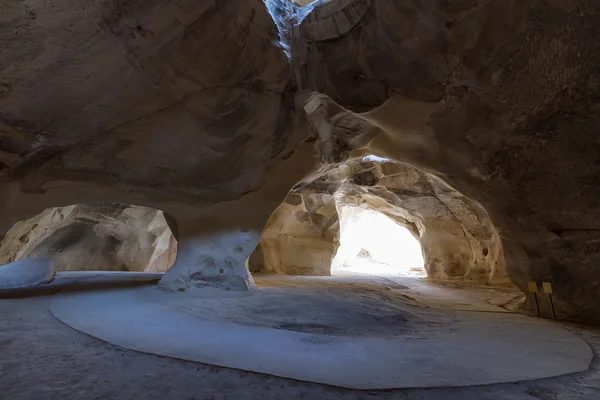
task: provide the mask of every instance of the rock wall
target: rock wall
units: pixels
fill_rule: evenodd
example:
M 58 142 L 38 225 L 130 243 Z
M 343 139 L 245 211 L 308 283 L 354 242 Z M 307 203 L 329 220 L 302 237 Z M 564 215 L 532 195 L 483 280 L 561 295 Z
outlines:
M 0 194 L 0 232 L 5 232 L 17 221 L 30 218 L 47 208 L 79 203 L 100 202 L 143 205 L 166 211 L 177 224 L 180 250 L 177 263 L 162 283 L 165 287 L 178 288 L 181 280 L 191 287 L 235 275 L 249 286 L 253 285 L 244 263 L 255 245 L 266 220 L 295 182 L 314 164 L 308 151 L 302 156 L 296 150 L 294 166 L 270 173 L 273 163 L 288 159 L 304 134 L 297 126 L 287 58 L 279 46 L 278 32 L 262 0 L 201 2 L 193 0 L 159 1 L 134 0 L 125 2 L 114 0 L 95 2 L 77 0 L 47 4 L 2 3 L 3 56 L 0 65 Z M 215 268 L 199 260 L 211 260 L 220 265 Z
M 66 207 L 49 209 L 35 217 L 15 224 L 7 233 L 0 244 L 0 265 L 32 258 L 52 258 L 56 271 L 120 271 L 165 272 L 174 264 L 177 253 L 177 243 L 165 220 L 162 212 L 144 207 L 112 205 L 75 205 Z
M 289 194 L 285 201 L 269 220 L 258 247 L 257 254 L 250 257 L 253 270 L 267 273 L 321 275 L 330 273 L 331 261 L 339 246 L 340 224 L 344 223 L 344 209 L 359 207 L 381 212 L 411 231 L 421 244 L 428 276 L 434 279 L 457 279 L 482 284 L 509 284 L 504 261 L 501 240 L 489 217 L 480 205 L 471 201 L 430 174 L 400 163 L 367 155 L 328 165 L 312 176 L 308 178 Z
M 553 282 L 560 312 L 569 317 L 597 320 L 600 315 L 595 299 L 600 289 L 597 282 L 598 202 L 600 164 L 597 159 L 599 144 L 594 133 L 600 120 L 597 96 L 600 44 L 595 38 L 599 35 L 600 9 L 594 1 L 516 1 L 496 2 L 454 1 L 450 3 L 411 1 L 374 0 L 367 14 L 348 34 L 327 42 L 309 41 L 304 71 L 305 81 L 320 92 L 327 93 L 338 105 L 355 110 L 378 107 L 350 124 L 345 122 L 337 126 L 340 135 L 346 135 L 359 124 L 379 132 L 378 137 L 369 144 L 373 154 L 405 162 L 433 173 L 466 196 L 484 207 L 501 233 L 508 273 L 512 281 L 524 290 L 529 280 Z M 351 119 L 346 113 L 340 112 L 334 122 Z
M 317 1 L 306 15 L 293 14 L 276 25 L 262 0 L 201 2 L 189 0 L 75 1 L 52 2 L 4 2 L 0 7 L 0 35 L 3 39 L 0 79 L 0 230 L 4 234 L 16 221 L 30 218 L 47 208 L 96 201 L 149 206 L 167 211 L 178 228 L 180 251 L 176 264 L 161 282 L 165 288 L 191 288 L 217 282 L 224 286 L 247 288 L 253 284 L 245 264 L 268 219 L 294 185 L 324 164 L 343 162 L 354 151 L 366 151 L 427 172 L 485 210 L 500 236 L 508 275 L 523 291 L 528 281 L 552 281 L 559 314 L 593 321 L 600 318 L 597 302 L 600 229 L 600 168 L 597 132 L 600 121 L 600 8 L 595 0 L 509 0 L 505 1 L 365 0 Z M 281 31 L 288 37 L 290 60 L 280 45 Z M 312 143 L 305 142 L 311 131 L 315 132 L 318 160 Z
M 303 191 L 290 193 L 282 204 L 269 219 L 258 245 L 249 258 L 250 271 L 270 274 L 301 275 L 330 275 L 330 264 L 338 246 L 339 226 L 338 215 L 332 195 Z

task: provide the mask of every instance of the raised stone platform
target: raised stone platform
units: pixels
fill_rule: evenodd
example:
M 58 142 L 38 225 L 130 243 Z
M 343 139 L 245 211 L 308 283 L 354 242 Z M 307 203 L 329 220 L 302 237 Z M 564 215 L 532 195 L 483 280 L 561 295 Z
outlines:
M 45 284 L 52 281 L 56 270 L 54 261 L 52 259 L 43 257 L 44 258 L 34 258 L 16 261 L 5 265 L 0 266 L 0 291 L 5 290 L 17 290 L 34 287 Z
M 59 292 L 66 289 L 75 290 L 86 290 L 102 288 L 111 288 L 155 283 L 165 274 L 161 273 L 131 272 L 100 271 L 72 271 L 68 272 L 57 272 L 54 276 L 53 280 L 47 283 L 43 284 L 11 288 L 0 288 L 0 298 L 24 297 L 50 294 Z
M 247 310 L 238 317 L 232 317 L 232 311 L 244 307 L 262 307 L 253 312 L 274 315 L 274 320 L 294 317 L 292 310 L 314 304 L 321 295 L 324 300 L 319 308 L 313 308 L 315 315 L 323 312 L 325 317 L 314 316 L 316 321 L 345 310 L 340 308 L 344 292 L 352 306 L 371 301 L 370 289 L 353 282 L 354 291 L 340 291 L 340 298 L 327 297 L 336 290 L 326 286 L 294 289 L 294 284 L 276 289 L 268 288 L 245 294 L 208 289 L 202 296 L 161 292 L 154 287 L 63 293 L 54 297 L 51 310 L 55 317 L 73 328 L 118 346 L 143 352 L 300 380 L 356 389 L 376 389 L 479 385 L 537 379 L 562 375 L 587 370 L 592 358 L 592 352 L 586 343 L 556 323 L 510 313 L 423 310 L 427 313 L 438 312 L 448 316 L 444 323 L 430 328 L 424 323 L 417 309 L 419 305 L 408 299 L 405 307 L 398 302 L 401 297 L 379 297 L 384 308 L 387 302 L 404 317 L 398 320 L 396 331 L 392 323 L 387 335 L 373 334 L 369 331 L 358 334 L 326 334 L 269 327 L 269 321 L 258 321 L 251 325 L 230 321 L 242 320 Z M 381 287 L 381 294 L 403 291 L 399 289 Z M 384 313 L 368 304 L 363 312 Z M 311 298 L 304 303 L 295 303 L 302 293 Z M 273 307 L 265 308 L 266 300 L 278 301 Z M 290 290 L 290 301 L 285 301 L 286 290 Z M 276 296 L 269 294 L 269 290 L 279 290 Z M 343 322 L 336 320 L 336 325 L 342 327 Z M 194 301 L 199 305 L 194 312 Z M 188 308 L 177 306 L 186 303 Z

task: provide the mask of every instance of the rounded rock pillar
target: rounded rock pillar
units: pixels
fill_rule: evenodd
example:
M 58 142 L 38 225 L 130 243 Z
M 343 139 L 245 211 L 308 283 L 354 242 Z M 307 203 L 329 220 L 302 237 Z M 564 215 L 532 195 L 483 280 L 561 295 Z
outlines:
M 181 291 L 208 286 L 213 286 L 228 290 L 248 290 L 254 286 L 254 282 L 245 262 L 260 240 L 260 230 L 258 231 L 243 228 L 236 228 L 228 230 L 224 229 L 219 231 L 188 233 L 180 234 L 178 241 L 178 252 L 176 262 L 167 272 L 158 284 L 162 288 L 175 291 Z

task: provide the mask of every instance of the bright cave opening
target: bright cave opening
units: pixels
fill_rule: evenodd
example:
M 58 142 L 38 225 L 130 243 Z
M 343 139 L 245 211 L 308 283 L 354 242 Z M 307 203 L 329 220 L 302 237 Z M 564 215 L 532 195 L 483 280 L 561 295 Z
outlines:
M 409 165 L 373 155 L 365 155 L 321 168 L 292 189 L 267 222 L 258 245 L 247 261 L 251 274 L 321 276 L 356 274 L 427 278 L 438 281 L 449 281 L 488 286 L 511 286 L 506 270 L 500 236 L 486 212 L 480 205 L 461 194 L 437 177 Z
M 345 207 L 340 216 L 340 245 L 331 263 L 331 275 L 355 274 L 368 275 L 385 275 L 426 277 L 423 255 L 419 242 L 411 232 L 384 214 L 374 210 L 357 207 Z

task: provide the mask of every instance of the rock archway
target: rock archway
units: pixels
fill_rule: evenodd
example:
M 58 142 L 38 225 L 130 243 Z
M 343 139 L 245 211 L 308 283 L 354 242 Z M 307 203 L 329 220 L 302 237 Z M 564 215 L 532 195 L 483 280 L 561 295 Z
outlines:
M 270 216 L 297 181 L 360 156 L 373 154 L 427 173 L 435 183 L 429 192 L 420 193 L 462 221 L 451 228 L 471 245 L 460 249 L 461 264 L 470 266 L 453 274 L 447 256 L 434 270 L 441 275 L 487 276 L 482 259 L 503 257 L 509 279 L 524 291 L 528 281 L 552 281 L 558 310 L 568 317 L 597 321 L 600 311 L 597 303 L 600 238 L 598 110 L 599 69 L 598 12 L 595 2 L 520 0 L 495 2 L 408 0 L 348 0 L 315 2 L 310 14 L 273 19 L 262 0 L 240 2 L 179 0 L 174 2 L 106 1 L 89 4 L 3 4 L 2 16 L 12 28 L 3 31 L 5 47 L 0 65 L 0 231 L 2 235 L 17 221 L 33 217 L 45 209 L 95 201 L 143 205 L 166 211 L 177 225 L 180 249 L 176 264 L 163 278 L 162 287 L 174 289 L 196 288 L 211 284 L 243 290 L 253 285 L 245 264 Z M 384 190 L 361 184 L 347 190 L 383 199 L 394 206 L 411 208 L 408 197 L 392 186 Z M 437 217 L 416 214 L 415 223 L 428 227 Z M 481 207 L 490 218 L 493 229 L 480 222 Z M 314 143 L 304 141 L 312 135 L 321 159 L 315 159 Z M 331 196 L 341 187 L 325 190 Z
M 428 275 L 435 279 L 459 279 L 482 284 L 509 284 L 505 267 L 501 240 L 489 217 L 481 206 L 465 197 L 432 175 L 407 165 L 389 160 L 368 155 L 324 166 L 319 172 L 307 179 L 287 196 L 285 201 L 269 220 L 259 246 L 249 260 L 250 269 L 267 273 L 329 275 L 331 262 L 339 245 L 340 220 L 348 209 L 360 207 L 381 212 L 408 229 L 418 238 L 422 248 Z

